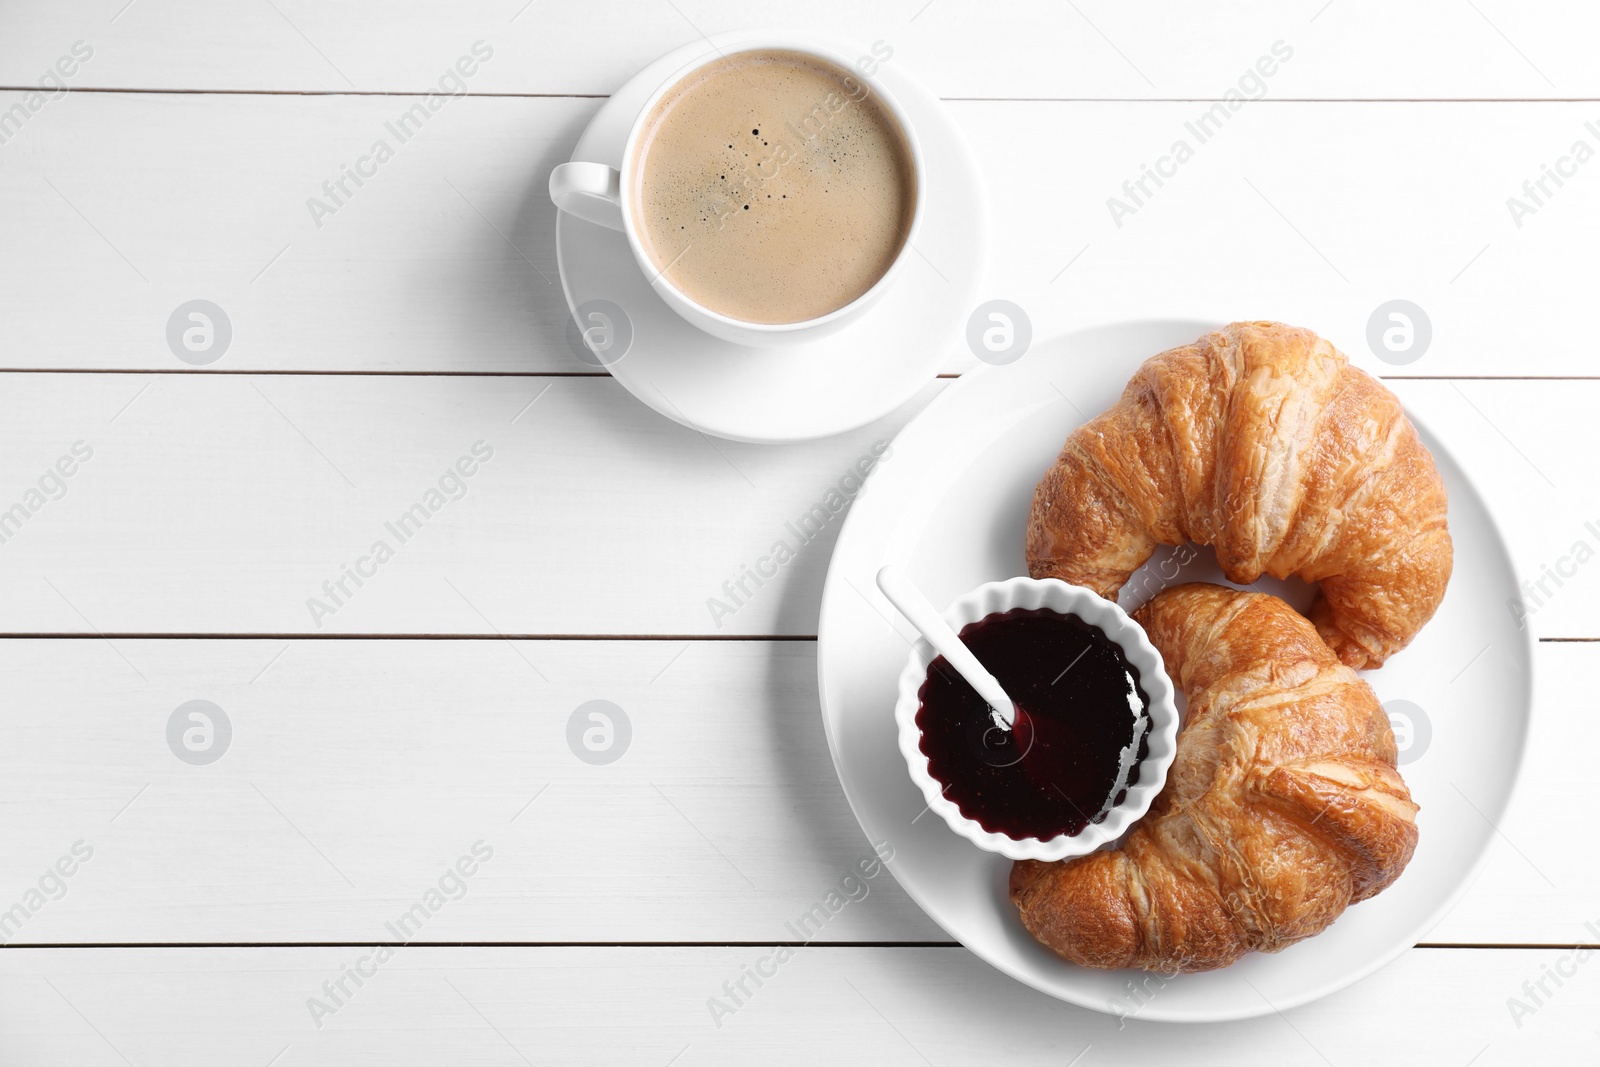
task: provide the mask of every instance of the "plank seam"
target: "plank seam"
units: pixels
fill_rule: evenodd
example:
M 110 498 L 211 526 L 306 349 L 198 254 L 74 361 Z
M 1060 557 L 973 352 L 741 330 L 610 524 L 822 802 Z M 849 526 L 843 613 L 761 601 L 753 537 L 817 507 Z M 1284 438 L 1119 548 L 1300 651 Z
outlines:
M 350 634 L 159 632 L 35 632 L 0 633 L 0 640 L 271 640 L 298 641 L 503 641 L 642 641 L 665 642 L 695 641 L 704 642 L 816 642 L 816 635 L 631 634 L 579 634 L 557 633 L 544 634 L 464 633 L 362 633 Z
M 261 96 L 426 98 L 431 93 L 427 90 L 320 90 L 213 88 L 209 89 L 157 87 L 68 86 L 56 92 L 109 95 Z M 1600 97 L 1436 97 L 1418 98 L 1368 97 L 1265 97 L 1247 102 L 1254 104 L 1580 104 L 1600 102 Z M 1179 97 L 1151 98 L 950 96 L 938 98 L 944 102 L 1008 103 L 1141 104 L 1211 104 L 1232 102 L 1222 97 Z M 609 93 L 541 92 L 468 92 L 453 95 L 468 98 L 499 99 L 610 99 Z M 0 92 L 36 92 L 37 85 L 0 84 Z
M 359 633 L 353 634 L 190 632 L 0 632 L 0 640 L 270 640 L 297 641 L 536 641 L 603 642 L 645 641 L 658 642 L 817 642 L 815 634 L 752 634 L 746 635 L 690 634 L 456 633 Z M 1600 643 L 1600 636 L 1576 636 L 1572 637 L 1538 637 L 1536 643 Z
M 550 949 L 575 948 L 773 948 L 782 946 L 833 949 L 910 948 L 965 948 L 959 941 L 811 941 L 810 942 L 758 941 L 408 941 L 403 943 L 405 948 L 486 949 L 513 948 Z M 268 949 L 375 948 L 396 943 L 376 941 L 286 941 L 282 942 L 98 942 L 10 943 L 0 946 L 0 951 L 146 949 L 169 950 L 212 949 Z M 1600 943 L 1543 943 L 1446 942 L 1414 944 L 1411 948 L 1429 950 L 1600 950 Z
M 388 377 L 559 378 L 611 378 L 606 371 L 460 371 L 436 370 L 368 370 L 282 369 L 134 368 L 82 367 L 53 368 L 49 367 L 0 367 L 0 374 L 19 374 L 213 376 L 266 376 Z M 1598 381 L 1600 375 L 1375 375 L 1379 380 L 1448 382 L 1459 381 Z M 964 376 L 962 372 L 941 372 L 933 380 L 958 379 Z

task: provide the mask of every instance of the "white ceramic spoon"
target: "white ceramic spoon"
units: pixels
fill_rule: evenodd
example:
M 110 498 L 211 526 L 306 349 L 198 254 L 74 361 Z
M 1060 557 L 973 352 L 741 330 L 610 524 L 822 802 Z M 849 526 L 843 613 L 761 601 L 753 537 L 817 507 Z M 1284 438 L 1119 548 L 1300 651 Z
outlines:
M 1016 717 L 1017 709 L 996 678 L 980 663 L 938 611 L 901 569 L 889 564 L 879 570 L 876 581 L 883 594 L 912 624 L 937 652 L 941 654 L 989 705 L 995 725 L 1009 732 Z

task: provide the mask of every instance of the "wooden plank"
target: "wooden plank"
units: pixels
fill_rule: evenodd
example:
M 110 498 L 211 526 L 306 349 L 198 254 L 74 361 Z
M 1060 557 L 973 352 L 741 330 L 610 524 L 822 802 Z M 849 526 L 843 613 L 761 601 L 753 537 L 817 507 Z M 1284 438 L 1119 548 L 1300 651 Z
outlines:
M 1592 1006 L 1600 984 L 1600 966 L 1570 950 L 1415 950 L 1352 988 L 1281 1015 L 1201 1027 L 1163 1025 L 1067 1006 L 1019 985 L 959 948 L 805 949 L 781 968 L 717 1028 L 706 1003 L 763 955 L 754 948 L 404 949 L 361 985 L 318 1030 L 305 1003 L 360 958 L 349 948 L 277 950 L 61 950 L 0 953 L 0 1047 L 12 1061 L 41 1065 L 208 1065 L 221 1062 L 294 1065 L 409 1062 L 657 1064 L 993 1063 L 998 1048 L 1014 1064 L 1098 1064 L 1173 1060 L 1202 1065 L 1410 1062 L 1517 1065 L 1535 1062 L 1588 1062 L 1593 1052 Z M 1506 1001 L 1557 968 L 1569 973 L 1532 1014 L 1513 1020 Z
M 210 369 L 498 372 L 594 371 L 570 350 L 545 181 L 600 105 L 596 100 L 472 98 L 452 101 L 403 145 L 386 128 L 416 100 L 379 97 L 128 95 L 89 93 L 50 102 L 1 150 L 0 192 L 14 208 L 0 274 L 8 312 L 0 326 L 0 367 L 194 369 L 168 345 L 167 321 L 184 302 L 200 298 L 221 306 L 232 327 L 231 343 Z M 1217 118 L 1205 103 L 960 102 L 949 105 L 987 173 L 995 222 L 989 292 L 1023 306 L 1039 339 L 1097 322 L 1154 316 L 1275 317 L 1315 326 L 1378 371 L 1406 375 L 1595 375 L 1597 370 L 1586 308 L 1589 252 L 1600 239 L 1600 166 L 1560 164 L 1578 139 L 1600 148 L 1600 115 L 1590 103 L 1260 104 Z M 1405 366 L 1379 362 L 1367 348 L 1368 321 L 1381 304 L 1399 297 L 1421 306 L 1431 323 L 1431 348 Z M 306 206 L 383 139 L 396 143 L 396 154 L 327 216 Z M 951 337 L 950 370 L 974 365 L 957 337 Z M 1574 170 L 1559 188 L 1542 174 L 1545 163 Z M 1195 153 L 1179 167 L 1172 152 L 1182 139 Z M 1544 181 L 1535 205 L 1522 183 Z M 1171 172 L 1158 188 L 1145 167 Z M 1510 197 L 1533 210 L 1513 218 Z M 21 95 L 0 93 L 0 111 Z
M 911 408 L 849 435 L 783 449 L 712 441 L 648 411 L 608 378 L 555 379 L 64 375 L 6 375 L 2 405 L 10 446 L 0 460 L 5 506 L 39 504 L 36 514 L 7 522 L 0 579 L 0 614 L 9 632 L 735 634 L 814 634 L 820 583 L 844 513 L 838 502 L 808 520 L 810 508 L 858 485 L 856 465 L 904 424 Z M 76 468 L 60 499 L 27 495 L 76 444 L 94 455 Z M 795 555 L 759 588 L 746 577 L 742 595 L 728 590 L 782 538 Z M 736 605 L 732 615 L 709 606 L 712 599 Z M 368 574 L 359 586 L 345 568 Z
M 778 939 L 791 921 L 874 853 L 847 809 L 826 753 L 816 709 L 813 642 L 370 642 L 146 641 L 122 643 L 126 664 L 97 641 L 0 642 L 4 675 L 27 690 L 14 707 L 34 707 L 40 716 L 6 715 L 0 852 L 14 876 L 3 891 L 19 896 L 79 838 L 95 850 L 64 896 L 31 916 L 18 941 L 269 941 L 378 940 L 477 841 L 493 853 L 459 899 L 428 922 L 425 938 L 444 941 L 617 941 Z M 879 868 L 866 899 L 828 924 L 829 940 L 945 939 Z M 171 752 L 165 731 L 176 708 L 195 698 L 215 702 L 232 726 L 224 756 L 208 766 L 190 766 Z M 601 728 L 577 710 L 595 700 L 611 701 L 613 763 L 591 766 L 568 743 L 569 720 Z
M 119 640 L 0 640 L 7 700 L 0 727 L 0 941 L 32 944 L 377 941 L 477 841 L 494 854 L 418 936 L 436 942 L 772 941 L 874 854 L 840 793 L 817 714 L 814 642 Z M 1600 720 L 1582 711 L 1600 660 L 1600 643 L 1541 644 L 1531 766 L 1481 879 L 1426 941 L 1517 944 L 1589 941 L 1600 854 L 1574 846 L 1569 821 L 1551 814 L 1585 810 L 1585 780 L 1551 773 L 1539 753 L 1600 747 Z M 825 942 L 946 940 L 888 874 L 876 870 L 818 936 Z M 167 730 L 206 727 L 177 710 L 195 699 L 214 703 L 231 732 L 191 738 L 215 762 L 195 766 L 177 756 Z M 594 700 L 611 702 L 610 764 L 582 760 L 568 735 L 573 718 L 604 748 L 604 724 L 579 711 Z M 78 841 L 93 851 L 48 903 L 26 895 Z M 1394 691 L 1374 674 L 1380 698 L 1422 700 L 1438 738 L 1451 728 L 1447 696 Z M 3 914 L 15 902 L 27 909 L 13 924 Z
M 1295 56 L 1269 84 L 1272 92 L 1297 97 L 1594 97 L 1600 74 L 1582 43 L 1595 36 L 1595 12 L 1577 0 L 1521 8 L 1502 2 L 1462 5 L 1438 0 L 1399 8 L 1366 0 L 1302 4 L 1289 8 L 1260 1 L 1204 10 L 1169 0 L 1131 11 L 1104 0 L 1065 5 L 1035 0 L 990 7 L 934 0 L 870 6 L 830 0 L 804 5 L 698 0 L 672 4 L 640 0 L 566 9 L 514 0 L 481 0 L 442 7 L 418 3 L 390 5 L 380 21 L 358 7 L 317 5 L 305 0 L 140 3 L 75 1 L 13 11 L 0 50 L 0 83 L 33 85 L 77 39 L 92 45 L 95 55 L 67 81 L 75 87 L 367 92 L 427 91 L 470 43 L 482 39 L 494 48 L 494 59 L 468 83 L 474 92 L 609 93 L 654 57 L 701 34 L 768 26 L 866 43 L 881 39 L 944 96 L 1107 98 L 1218 98 L 1244 76 L 1276 40 L 1292 46 Z
M 571 634 L 814 635 L 821 583 L 844 510 L 826 510 L 828 522 L 803 518 L 840 486 L 853 486 L 853 468 L 947 381 L 934 384 L 908 408 L 860 431 L 819 442 L 778 448 L 713 441 L 649 412 L 609 378 L 518 379 L 433 377 L 10 374 L 0 404 L 9 446 L 0 460 L 0 510 L 38 503 L 37 513 L 0 528 L 0 633 Z M 1600 492 L 1590 473 L 1591 413 L 1600 401 L 1600 382 L 1393 382 L 1408 407 L 1447 442 L 1490 502 L 1530 583 L 1528 623 L 1543 637 L 1595 637 L 1600 567 L 1586 562 L 1600 543 Z M 55 500 L 28 496 L 77 442 L 94 450 Z M 759 584 L 744 575 L 781 541 L 796 555 Z M 419 503 L 435 515 L 391 529 Z M 461 460 L 476 465 L 471 479 L 449 474 Z M 343 571 L 358 566 L 369 575 L 358 587 Z M 493 450 L 493 459 L 477 464 L 473 446 Z

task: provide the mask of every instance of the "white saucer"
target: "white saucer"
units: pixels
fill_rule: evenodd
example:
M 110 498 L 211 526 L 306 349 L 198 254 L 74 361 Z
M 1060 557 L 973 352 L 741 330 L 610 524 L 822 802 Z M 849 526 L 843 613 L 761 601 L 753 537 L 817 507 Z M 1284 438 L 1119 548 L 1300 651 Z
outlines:
M 964 322 L 974 308 L 987 246 L 987 205 L 978 170 L 962 134 L 936 97 L 901 71 L 893 57 L 881 65 L 878 75 L 909 115 L 924 151 L 926 212 L 922 230 L 898 281 L 862 319 L 819 341 L 766 349 L 748 348 L 714 339 L 684 321 L 658 297 L 638 268 L 624 235 L 562 214 L 557 223 L 558 264 L 569 311 L 591 300 L 608 300 L 625 310 L 632 324 L 632 347 L 606 369 L 641 401 L 675 421 L 715 436 L 753 442 L 805 440 L 844 432 L 872 422 L 907 402 L 940 372 L 949 345 L 964 336 Z M 578 141 L 572 158 L 619 166 L 630 127 L 645 99 L 673 70 L 710 51 L 736 49 L 746 34 L 728 33 L 687 45 L 650 64 L 607 100 Z
M 1492 514 L 1444 443 L 1418 425 L 1447 487 L 1455 568 L 1440 610 L 1409 646 L 1380 669 L 1362 673 L 1393 716 L 1404 706 L 1414 725 L 1401 761 L 1404 778 L 1421 807 L 1419 848 L 1394 886 L 1348 910 L 1325 932 L 1275 955 L 1254 954 L 1224 970 L 1171 978 L 1079 968 L 1053 955 L 1026 932 L 1006 891 L 1010 862 L 957 836 L 941 819 L 921 817 L 928 803 L 906 772 L 893 715 L 909 637 L 890 629 L 896 613 L 877 594 L 873 578 L 883 564 L 897 563 L 939 606 L 980 584 L 1024 573 L 1023 532 L 1035 484 L 1053 461 L 1069 431 L 1116 400 L 1134 369 L 1148 356 L 1203 335 L 1213 323 L 1143 321 L 1089 330 L 1031 347 L 1020 361 L 966 373 L 909 423 L 893 442 L 893 462 L 878 465 L 853 502 L 831 561 L 820 612 L 818 660 L 822 712 L 834 761 L 849 801 L 869 841 L 893 847 L 889 869 L 931 917 L 978 956 L 1030 986 L 1083 1007 L 1147 1020 L 1212 1021 L 1272 1014 L 1329 994 L 1378 969 L 1421 939 L 1472 883 L 1512 794 L 1532 715 L 1532 642 L 1504 606 L 1520 587 Z M 1133 607 L 1133 592 L 1190 580 L 1223 581 L 1212 555 L 1204 552 L 1187 565 L 1163 550 L 1124 587 L 1123 607 Z M 1263 579 L 1257 586 L 1306 610 L 1309 585 Z

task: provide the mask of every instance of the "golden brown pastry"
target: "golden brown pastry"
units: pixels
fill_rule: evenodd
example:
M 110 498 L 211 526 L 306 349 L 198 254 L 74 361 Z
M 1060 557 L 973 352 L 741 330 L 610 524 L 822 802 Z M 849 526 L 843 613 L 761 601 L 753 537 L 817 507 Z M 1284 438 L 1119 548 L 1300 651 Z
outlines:
M 1145 361 L 1114 406 L 1070 435 L 1055 465 L 1038 485 L 1025 538 L 1029 574 L 1063 579 L 1111 598 L 1159 544 L 1209 543 L 1229 581 L 1248 585 L 1264 574 L 1321 583 L 1311 619 L 1342 661 L 1353 667 L 1375 667 L 1407 644 L 1434 612 L 1443 597 L 1452 562 L 1444 486 L 1427 451 L 1392 393 L 1309 330 L 1268 322 L 1238 323 Z
M 1062 862 L 1021 861 L 1013 866 L 1009 889 L 1025 926 L 1041 942 L 1075 964 L 1101 968 L 1137 967 L 1169 973 L 1209 970 L 1231 964 L 1250 951 L 1277 951 L 1325 929 L 1350 905 L 1384 890 L 1403 871 L 1416 846 L 1415 805 L 1395 766 L 1396 748 L 1390 724 L 1372 689 L 1334 656 L 1308 621 L 1276 597 L 1190 583 L 1163 592 L 1136 613 L 1189 706 L 1166 787 L 1121 847 Z

